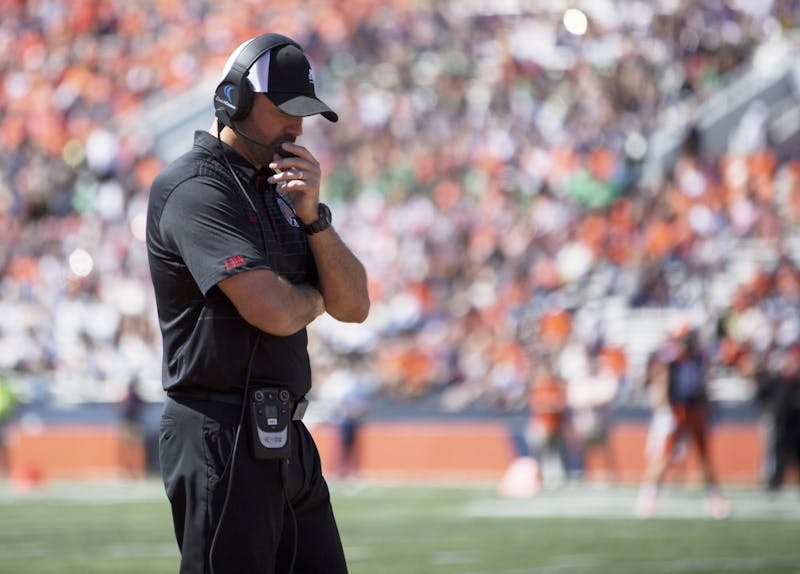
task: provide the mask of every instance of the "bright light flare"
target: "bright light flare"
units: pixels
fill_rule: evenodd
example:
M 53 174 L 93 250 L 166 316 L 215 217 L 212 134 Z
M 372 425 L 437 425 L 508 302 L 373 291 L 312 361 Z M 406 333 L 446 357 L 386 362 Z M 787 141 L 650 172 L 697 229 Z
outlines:
M 570 8 L 565 11 L 563 17 L 563 22 L 564 26 L 569 33 L 577 36 L 581 36 L 585 34 L 588 28 L 588 20 L 586 15 L 581 10 L 574 8 Z
M 93 271 L 94 262 L 92 256 L 85 250 L 78 248 L 71 253 L 68 260 L 70 269 L 75 276 L 82 278 L 86 277 Z

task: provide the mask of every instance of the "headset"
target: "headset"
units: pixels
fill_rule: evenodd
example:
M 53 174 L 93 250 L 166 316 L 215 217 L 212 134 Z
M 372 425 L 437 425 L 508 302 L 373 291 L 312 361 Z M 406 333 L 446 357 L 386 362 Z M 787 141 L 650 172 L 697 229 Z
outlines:
M 237 56 L 230 69 L 215 90 L 214 101 L 215 115 L 221 124 L 233 128 L 233 123 L 246 118 L 252 108 L 254 95 L 251 85 L 247 79 L 250 69 L 260 57 L 272 49 L 288 45 L 292 45 L 302 50 L 296 42 L 288 37 L 277 33 L 268 33 L 255 38 L 244 47 Z

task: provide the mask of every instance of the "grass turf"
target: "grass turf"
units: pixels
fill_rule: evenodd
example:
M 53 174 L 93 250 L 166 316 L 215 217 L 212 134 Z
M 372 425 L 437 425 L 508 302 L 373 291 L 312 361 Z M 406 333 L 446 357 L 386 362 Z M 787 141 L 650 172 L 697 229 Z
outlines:
M 643 521 L 633 516 L 635 488 L 568 487 L 544 491 L 531 500 L 499 499 L 490 486 L 332 485 L 333 498 L 351 574 L 468 574 L 687 573 L 758 572 L 764 574 L 800 573 L 800 496 L 792 489 L 771 500 L 759 492 L 742 489 L 728 491 L 734 509 L 728 520 L 716 521 L 704 517 L 701 493 L 690 488 L 671 488 L 665 493 L 655 517 Z M 54 484 L 22 495 L 0 486 L 0 574 L 177 573 L 178 560 L 168 508 L 158 480 L 127 483 Z

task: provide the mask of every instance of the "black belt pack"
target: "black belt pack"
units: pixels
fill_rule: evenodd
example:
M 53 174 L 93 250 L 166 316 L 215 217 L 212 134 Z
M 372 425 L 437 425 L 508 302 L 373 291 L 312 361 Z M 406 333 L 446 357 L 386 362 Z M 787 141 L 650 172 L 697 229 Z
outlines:
M 250 427 L 251 445 L 251 453 L 255 459 L 279 459 L 288 458 L 290 451 L 290 435 L 289 428 L 292 420 L 301 420 L 308 404 L 307 400 L 292 401 L 290 393 L 285 389 L 266 387 L 261 387 L 249 391 L 247 399 L 248 427 Z
M 247 422 L 250 432 L 251 453 L 255 459 L 280 459 L 288 457 L 290 450 L 290 422 L 294 420 L 302 420 L 309 402 L 304 398 L 293 402 L 288 390 L 282 388 L 259 386 L 248 391 L 246 399 Z M 168 391 L 168 396 L 175 398 L 183 398 L 204 400 L 242 406 L 243 393 L 211 391 L 204 389 L 176 389 Z

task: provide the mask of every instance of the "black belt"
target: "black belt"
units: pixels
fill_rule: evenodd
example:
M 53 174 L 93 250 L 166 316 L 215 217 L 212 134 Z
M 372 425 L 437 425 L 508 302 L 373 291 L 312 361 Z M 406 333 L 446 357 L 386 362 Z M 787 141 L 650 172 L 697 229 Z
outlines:
M 238 406 L 242 406 L 243 394 L 238 392 L 227 392 L 213 391 L 202 389 L 186 389 L 174 389 L 167 391 L 167 395 L 171 398 L 182 398 L 197 399 L 224 403 Z M 292 402 L 292 420 L 302 420 L 308 405 L 308 399 L 302 398 Z

